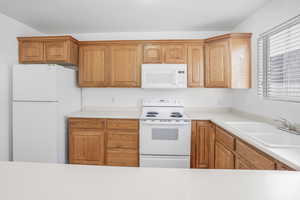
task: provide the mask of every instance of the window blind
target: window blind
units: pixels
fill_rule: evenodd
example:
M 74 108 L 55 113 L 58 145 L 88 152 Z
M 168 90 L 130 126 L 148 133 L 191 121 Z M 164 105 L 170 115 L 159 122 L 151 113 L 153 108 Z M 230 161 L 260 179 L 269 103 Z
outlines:
M 258 95 L 272 99 L 279 100 L 295 101 L 300 102 L 300 15 L 291 20 L 261 35 L 258 41 L 258 72 L 257 70 L 258 78 Z

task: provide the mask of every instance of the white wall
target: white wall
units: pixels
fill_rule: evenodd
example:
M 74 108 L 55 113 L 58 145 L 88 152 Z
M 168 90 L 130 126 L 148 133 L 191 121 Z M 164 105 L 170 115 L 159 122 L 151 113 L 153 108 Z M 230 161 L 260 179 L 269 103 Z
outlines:
M 84 106 L 117 107 L 140 107 L 141 99 L 146 98 L 169 97 L 181 99 L 186 107 L 230 107 L 232 104 L 232 92 L 228 89 L 208 89 L 200 88 L 202 89 L 193 88 L 189 89 L 169 90 L 158 90 L 140 89 L 138 88 L 134 89 L 104 88 L 100 89 L 96 88 L 94 89 L 84 89 L 83 92 L 84 97 L 83 102 Z
M 242 23 L 236 27 L 234 31 L 245 32 L 252 32 L 253 34 L 252 52 L 253 56 L 253 89 L 242 91 L 235 91 L 234 94 L 233 103 L 234 107 L 240 110 L 250 112 L 256 114 L 263 115 L 267 117 L 271 117 L 275 118 L 279 115 L 287 118 L 295 122 L 300 123 L 300 119 L 299 115 L 300 111 L 300 103 L 294 103 L 284 102 L 265 100 L 257 96 L 257 82 L 256 71 L 257 63 L 256 59 L 257 55 L 257 39 L 260 34 L 275 26 L 280 24 L 287 20 L 300 14 L 300 0 L 274 0 L 267 4 L 247 19 Z
M 11 95 L 10 88 L 11 78 L 10 69 L 12 65 L 18 63 L 18 45 L 16 37 L 24 35 L 39 35 L 40 33 L 33 29 L 0 13 L 0 21 L 1 27 L 0 36 L 0 160 L 9 160 L 10 153 L 9 146 L 10 142 L 11 126 Z
M 222 89 L 196 89 L 174 90 L 162 90 L 128 89 L 124 88 L 120 89 L 116 88 L 101 88 L 103 89 L 95 88 L 94 89 L 88 88 L 83 90 L 83 106 L 113 107 L 140 107 L 141 98 L 158 97 L 175 97 L 183 100 L 185 105 L 189 107 L 226 107 L 231 106 L 232 97 L 230 90 Z M 225 33 L 224 31 L 196 32 L 132 32 L 110 33 L 75 34 L 71 34 L 79 40 L 144 40 L 167 39 L 202 39 Z

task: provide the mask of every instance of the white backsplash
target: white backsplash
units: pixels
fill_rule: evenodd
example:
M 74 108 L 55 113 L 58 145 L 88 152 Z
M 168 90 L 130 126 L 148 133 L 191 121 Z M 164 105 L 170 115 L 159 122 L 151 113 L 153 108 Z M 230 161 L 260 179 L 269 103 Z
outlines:
M 84 88 L 83 91 L 83 107 L 89 107 L 93 106 L 96 107 L 136 107 L 136 108 L 141 106 L 141 100 L 144 98 L 162 98 L 169 97 L 176 98 L 182 100 L 186 107 L 232 107 L 232 91 L 229 89 L 218 89 L 196 88 L 168 90 L 164 89 L 151 89 L 129 88 Z

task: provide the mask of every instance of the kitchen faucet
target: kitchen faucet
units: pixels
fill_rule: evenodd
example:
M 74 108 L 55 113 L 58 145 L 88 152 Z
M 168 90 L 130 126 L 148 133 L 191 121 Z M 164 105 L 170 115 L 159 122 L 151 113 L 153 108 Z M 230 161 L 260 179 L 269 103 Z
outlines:
M 287 132 L 292 134 L 299 135 L 300 135 L 300 133 L 297 129 L 293 123 L 286 119 L 281 117 L 277 118 L 279 119 L 274 119 L 275 122 L 279 122 L 283 125 L 276 127 L 279 129 Z

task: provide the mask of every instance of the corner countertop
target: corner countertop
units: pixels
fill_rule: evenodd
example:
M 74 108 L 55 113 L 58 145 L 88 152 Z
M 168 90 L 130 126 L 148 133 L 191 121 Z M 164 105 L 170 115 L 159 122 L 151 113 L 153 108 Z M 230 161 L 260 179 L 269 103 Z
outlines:
M 261 121 L 261 119 L 256 117 L 246 115 L 242 115 L 237 112 L 233 112 L 229 109 L 225 108 L 217 109 L 191 108 L 184 109 L 191 120 L 209 120 L 211 121 L 220 127 L 235 135 L 260 150 L 266 153 L 281 162 L 295 169 L 300 171 L 300 148 L 272 148 L 268 147 L 248 136 L 244 133 L 235 129 L 227 124 L 225 122 L 244 121 Z M 140 110 L 134 108 L 102 109 L 89 108 L 82 112 L 73 113 L 67 116 L 71 118 L 107 118 L 130 119 L 139 119 L 141 114 Z
M 21 199 L 24 200 L 64 200 L 68 199 L 73 200 L 83 200 L 81 199 L 96 200 L 102 199 L 109 200 L 195 200 L 201 199 L 218 200 L 284 200 L 300 200 L 300 194 L 299 188 L 300 182 L 300 172 L 276 171 L 207 170 L 191 169 L 144 168 L 126 167 L 91 166 L 77 165 L 52 164 L 9 162 L 0 162 L 0 189 L 1 187 L 0 199 L 11 200 Z

